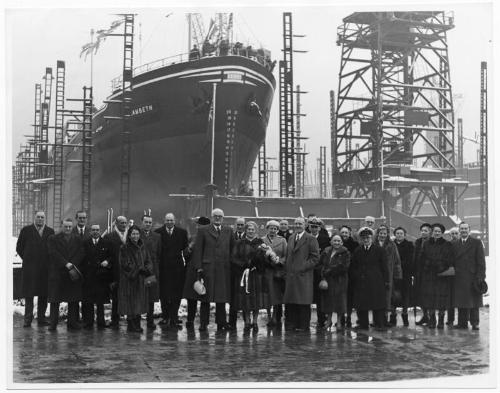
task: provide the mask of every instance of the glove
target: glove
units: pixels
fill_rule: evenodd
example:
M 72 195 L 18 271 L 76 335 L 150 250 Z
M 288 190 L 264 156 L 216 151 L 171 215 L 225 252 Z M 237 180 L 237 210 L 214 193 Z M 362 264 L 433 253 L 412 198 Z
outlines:
M 198 269 L 196 273 L 197 273 L 197 279 L 198 281 L 205 278 L 203 269 Z

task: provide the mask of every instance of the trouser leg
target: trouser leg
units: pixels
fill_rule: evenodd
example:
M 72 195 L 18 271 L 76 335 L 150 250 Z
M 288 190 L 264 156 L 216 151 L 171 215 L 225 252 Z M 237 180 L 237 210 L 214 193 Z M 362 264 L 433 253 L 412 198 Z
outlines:
M 94 320 L 94 303 L 82 302 L 82 318 L 85 325 L 89 326 L 93 324 Z
M 207 326 L 209 322 L 210 303 L 208 302 L 201 302 L 200 309 L 200 324 L 204 326 Z
M 47 297 L 45 296 L 38 296 L 37 303 L 37 318 L 39 323 L 44 322 L 45 320 L 45 316 L 47 308 Z
M 53 302 L 51 303 L 50 304 L 50 314 L 49 318 L 50 320 L 50 324 L 52 327 L 56 327 L 58 323 L 59 317 L 59 311 L 60 303 L 58 302 Z
M 100 303 L 102 304 L 97 303 L 99 304 L 96 304 L 96 308 L 97 324 L 99 326 L 103 326 L 105 325 L 104 312 L 104 304 Z
M 469 317 L 468 313 L 469 315 L 468 309 L 464 308 L 458 308 L 458 325 L 461 326 L 467 326 Z
M 180 299 L 174 299 L 169 302 L 168 308 L 168 312 L 170 319 L 170 323 L 172 324 L 176 324 L 178 319 L 178 312 L 180 305 Z
M 283 306 L 280 304 L 273 306 L 273 312 L 275 320 L 278 325 L 281 325 L 281 321 L 283 314 Z
M 368 310 L 357 310 L 357 315 L 359 323 L 359 326 L 362 328 L 367 329 L 369 324 L 368 317 Z
M 154 321 L 154 302 L 148 302 L 148 307 L 146 319 L 147 319 L 147 323 L 155 322 Z
M 160 300 L 161 310 L 162 314 L 162 318 L 164 321 L 168 321 L 170 316 L 169 313 L 169 304 L 168 300 L 164 297 L 161 297 Z
M 112 307 L 111 318 L 112 323 L 116 323 L 115 324 L 119 323 L 120 315 L 119 317 L 118 308 L 118 289 L 116 286 L 111 292 Z
M 455 319 L 455 308 L 449 308 L 447 311 L 447 324 L 453 324 L 453 323 Z
M 25 297 L 25 305 L 24 322 L 27 323 L 31 324 L 33 317 L 34 301 L 34 297 Z
M 310 328 L 311 310 L 311 306 L 309 305 L 298 305 L 297 307 L 298 315 L 298 319 L 297 323 L 299 328 L 307 330 Z M 325 319 L 324 314 L 320 313 L 322 315 L 323 325 Z
M 479 308 L 472 308 L 470 309 L 469 310 L 469 319 L 472 326 L 478 326 L 479 324 Z
M 295 329 L 297 326 L 297 318 L 296 305 L 294 304 L 286 304 L 285 307 L 285 325 L 286 329 Z
M 197 300 L 189 299 L 187 301 L 187 322 L 194 322 L 195 317 L 196 313 L 197 304 Z
M 384 326 L 386 322 L 386 310 L 384 309 L 380 309 L 382 310 L 374 310 L 372 311 L 373 315 L 373 322 L 375 326 L 376 327 L 380 328 L 384 327 Z
M 224 303 L 216 303 L 216 323 L 219 325 L 226 325 L 227 321 L 226 308 L 226 304 Z
M 323 327 L 325 323 L 326 317 L 325 313 L 321 312 L 319 308 L 319 304 L 316 304 L 317 322 L 317 326 Z
M 70 326 L 76 326 L 78 322 L 79 304 L 78 302 L 68 302 L 68 310 L 67 325 Z

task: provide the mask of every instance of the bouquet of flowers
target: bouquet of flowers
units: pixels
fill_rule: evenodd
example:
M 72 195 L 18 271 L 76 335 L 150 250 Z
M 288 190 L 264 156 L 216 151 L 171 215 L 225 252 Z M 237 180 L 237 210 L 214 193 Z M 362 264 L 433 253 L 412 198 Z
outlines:
M 258 247 L 263 251 L 264 251 L 266 259 L 274 263 L 280 263 L 279 257 L 276 254 L 268 244 L 263 243 Z

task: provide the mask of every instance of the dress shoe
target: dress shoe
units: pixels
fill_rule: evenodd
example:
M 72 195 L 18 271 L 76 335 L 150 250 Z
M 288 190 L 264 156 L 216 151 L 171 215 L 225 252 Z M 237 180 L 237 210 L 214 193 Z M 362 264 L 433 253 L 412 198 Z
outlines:
M 457 324 L 452 326 L 454 327 L 452 328 L 457 329 L 468 329 L 468 326 L 463 324 Z
M 51 324 L 50 324 L 48 328 L 48 331 L 56 331 L 57 329 L 57 325 Z
M 99 330 L 103 330 L 110 327 L 110 325 L 105 323 L 98 323 L 97 325 L 97 329 Z
M 70 323 L 72 324 L 67 324 L 67 330 L 70 331 L 77 331 L 82 329 L 81 325 L 77 323 Z
M 309 332 L 309 328 L 305 329 L 307 328 L 295 328 L 295 330 L 294 331 L 298 333 L 302 333 Z
M 93 328 L 93 324 L 85 324 L 83 327 L 83 329 L 88 330 L 92 330 Z
M 38 320 L 37 323 L 39 327 L 48 326 L 51 324 L 46 320 L 44 319 L 41 320 Z
M 357 325 L 352 329 L 357 330 L 368 330 L 369 328 L 368 326 L 364 325 Z
M 217 331 L 219 332 L 228 330 L 227 325 L 228 324 L 217 324 Z
M 207 330 L 207 325 L 205 324 L 200 324 L 199 329 L 200 332 L 206 332 Z
M 31 321 L 24 321 L 23 327 L 26 328 L 31 327 Z
M 252 325 L 252 329 L 255 333 L 256 332 L 259 330 L 258 325 L 257 323 L 253 323 Z
M 472 325 L 472 330 L 479 330 L 479 326 L 477 325 Z
M 408 314 L 403 314 L 401 315 L 403 322 L 403 326 L 408 327 L 409 325 Z
M 114 330 L 119 330 L 119 322 L 118 320 L 114 320 L 113 322 L 113 319 L 109 325 L 110 328 Z
M 391 326 L 396 326 L 397 324 L 397 318 L 396 314 L 392 314 L 392 312 L 390 316 L 389 322 Z
M 375 326 L 374 330 L 375 329 L 377 331 L 383 332 L 387 331 L 387 324 L 382 325 L 384 326 Z
M 186 325 L 185 323 L 186 329 L 193 329 L 194 327 L 194 322 L 192 321 L 186 321 Z
M 454 322 L 453 320 L 448 320 L 446 323 L 447 326 L 453 326 Z

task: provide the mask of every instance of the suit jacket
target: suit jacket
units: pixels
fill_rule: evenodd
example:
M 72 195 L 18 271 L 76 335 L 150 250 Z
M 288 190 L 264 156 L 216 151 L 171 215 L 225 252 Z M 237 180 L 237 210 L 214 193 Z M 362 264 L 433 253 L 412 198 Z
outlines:
M 48 237 L 48 247 L 50 260 L 48 282 L 49 287 L 48 292 L 48 302 L 71 302 L 80 301 L 82 297 L 82 286 L 83 278 L 77 281 L 72 281 L 70 277 L 69 272 L 65 265 L 69 262 L 77 267 L 81 272 L 84 256 L 83 241 L 72 233 L 67 241 L 63 232 Z
M 195 269 L 202 269 L 207 292 L 201 301 L 223 303 L 230 302 L 231 294 L 231 256 L 235 242 L 233 232 L 231 228 L 226 226 L 221 226 L 221 233 L 218 234 L 213 224 L 198 228 L 195 246 L 193 254 L 193 265 Z
M 283 303 L 294 304 L 301 304 L 305 305 L 313 303 L 313 279 L 314 275 L 313 271 L 319 262 L 319 247 L 318 242 L 313 236 L 304 231 L 299 241 L 295 243 L 295 234 L 291 235 L 288 241 L 287 248 L 287 255 L 285 264 L 286 278 L 286 283 Z
M 47 296 L 48 290 L 48 273 L 49 259 L 47 242 L 49 237 L 54 234 L 54 230 L 47 226 L 45 226 L 41 237 L 34 224 L 22 228 L 16 246 L 16 252 L 23 259 L 22 268 L 22 292 L 24 297 L 39 296 Z
M 84 234 L 83 239 L 84 241 L 89 238 L 90 238 L 90 228 L 87 224 L 84 228 Z M 80 234 L 78 226 L 74 226 L 76 227 L 73 227 L 72 232 L 74 234 L 77 236 L 80 236 Z
M 483 245 L 479 239 L 474 239 L 469 236 L 464 244 L 461 239 L 453 243 L 455 273 L 454 282 L 455 293 L 454 300 L 454 307 L 461 308 L 476 308 L 483 306 L 482 295 L 473 289 L 473 282 L 485 280 L 485 261 Z
M 109 298 L 110 292 L 109 285 L 113 279 L 111 260 L 112 260 L 112 246 L 108 241 L 103 238 L 99 238 L 97 244 L 94 245 L 93 239 L 90 237 L 83 242 L 84 252 L 84 258 L 81 271 L 84 277 L 82 292 L 82 301 L 90 303 L 101 303 L 99 304 L 109 303 Z M 101 266 L 101 263 L 106 260 L 110 264 L 106 267 Z

